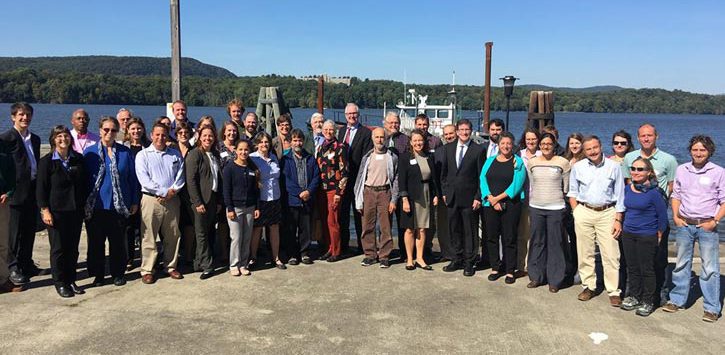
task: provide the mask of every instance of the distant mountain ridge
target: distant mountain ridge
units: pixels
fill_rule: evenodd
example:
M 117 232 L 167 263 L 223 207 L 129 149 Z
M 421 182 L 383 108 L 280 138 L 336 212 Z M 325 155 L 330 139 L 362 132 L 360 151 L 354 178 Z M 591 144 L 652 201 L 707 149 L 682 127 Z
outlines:
M 57 73 L 73 73 L 136 76 L 170 76 L 170 57 L 117 56 L 66 56 L 64 57 L 0 57 L 0 72 L 7 72 L 22 68 L 27 68 L 41 71 L 45 70 Z M 235 74 L 224 68 L 203 63 L 195 59 L 182 57 L 181 62 L 181 70 L 183 76 L 196 76 L 210 78 L 236 78 Z

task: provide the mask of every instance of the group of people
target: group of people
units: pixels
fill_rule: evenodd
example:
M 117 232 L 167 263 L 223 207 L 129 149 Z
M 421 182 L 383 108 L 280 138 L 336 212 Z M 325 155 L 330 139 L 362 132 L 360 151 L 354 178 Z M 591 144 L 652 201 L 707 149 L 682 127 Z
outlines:
M 59 124 L 50 131 L 50 153 L 40 158 L 40 137 L 29 130 L 34 108 L 23 102 L 11 106 L 12 128 L 0 135 L 0 292 L 15 292 L 40 272 L 31 257 L 39 218 L 48 231 L 52 277 L 59 296 L 70 297 L 85 291 L 76 284 L 79 240 L 84 222 L 88 237 L 87 269 L 95 287 L 106 283 L 105 245 L 108 240 L 110 276 L 117 287 L 126 283 L 124 275 L 134 267 L 135 247 L 139 245 L 141 282 L 155 283 L 159 266 L 171 279 L 182 279 L 180 259 L 190 263 L 201 279 L 210 278 L 218 267 L 227 267 L 231 276 L 246 276 L 261 266 L 260 247 L 269 251 L 272 268 L 287 269 L 287 265 L 312 264 L 316 260 L 337 261 L 356 252 L 350 246 L 351 215 L 363 266 L 391 267 L 393 221 L 397 224 L 398 248 L 406 270 L 433 270 L 432 240 L 437 237 L 444 272 L 462 271 L 466 277 L 490 266 L 489 282 L 503 278 L 508 285 L 528 274 L 528 289 L 547 285 L 551 293 L 581 281 L 582 290 L 577 299 L 585 302 L 598 294 L 602 283 L 612 305 L 645 317 L 661 304 L 665 312 L 675 312 L 688 304 L 694 241 L 698 240 L 703 269 L 699 277 L 705 305 L 704 321 L 717 321 L 720 311 L 718 222 L 725 216 L 725 170 L 709 160 L 716 148 L 710 136 L 694 135 L 688 145 L 692 161 L 678 166 L 674 157 L 658 149 L 656 127 L 644 123 L 636 132 L 641 148 L 635 151 L 631 135 L 621 130 L 612 135 L 612 155 L 605 157 L 601 138 L 573 133 L 562 147 L 555 127 L 526 128 L 518 143 L 499 118 L 488 124 L 488 140 L 479 143 L 467 118 L 442 128 L 442 138 L 429 133 L 429 118 L 422 113 L 415 118 L 415 128 L 408 135 L 400 130 L 401 120 L 396 112 L 387 112 L 382 126 L 371 129 L 359 123 L 359 107 L 351 103 L 345 107 L 346 124 L 341 127 L 317 113 L 311 116 L 308 131 L 293 127 L 290 114 L 282 114 L 271 129 L 260 129 L 256 114 L 245 114 L 242 102 L 235 99 L 226 106 L 229 117 L 218 130 L 212 116 L 203 116 L 197 125 L 188 120 L 186 104 L 180 100 L 172 103 L 173 119 L 161 116 L 147 133 L 144 122 L 125 109 L 99 120 L 97 135 L 89 129 L 89 116 L 82 108 L 72 112 L 71 129 Z M 669 227 L 667 212 L 670 202 L 676 227 L 677 261 L 670 279 L 666 274 Z M 599 262 L 604 274 L 594 272 Z

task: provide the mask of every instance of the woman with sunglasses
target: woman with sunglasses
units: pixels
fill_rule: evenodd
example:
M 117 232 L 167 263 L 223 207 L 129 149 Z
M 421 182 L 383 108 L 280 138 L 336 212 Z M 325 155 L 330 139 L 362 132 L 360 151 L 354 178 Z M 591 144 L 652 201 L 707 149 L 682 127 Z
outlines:
M 50 256 L 52 275 L 56 290 L 61 297 L 66 298 L 85 293 L 76 283 L 76 270 L 79 253 L 78 248 L 81 234 L 83 211 L 87 197 L 87 178 L 83 156 L 72 149 L 73 139 L 69 130 L 63 124 L 52 128 L 49 140 L 51 151 L 38 162 L 36 195 L 42 219 L 48 229 L 48 239 L 51 247 Z
M 630 134 L 623 130 L 619 130 L 613 134 L 612 141 L 612 146 L 613 154 L 607 157 L 619 163 L 622 163 L 626 154 L 634 150 L 632 142 L 632 138 Z
M 119 129 L 118 121 L 113 117 L 107 116 L 100 119 L 100 141 L 95 145 L 86 148 L 84 152 L 85 167 L 88 173 L 90 186 L 88 199 L 85 204 L 85 216 L 88 239 L 88 252 L 87 258 L 89 275 L 94 277 L 93 286 L 103 286 L 105 274 L 105 243 L 108 238 L 110 257 L 110 270 L 115 286 L 125 285 L 124 271 L 128 259 L 125 229 L 128 218 L 137 212 L 140 199 L 138 192 L 139 188 L 132 153 L 129 148 L 121 144 L 116 143 L 114 139 Z
M 622 241 L 627 262 L 628 285 L 628 295 L 621 304 L 622 309 L 628 311 L 636 309 L 636 315 L 647 316 L 654 311 L 654 295 L 656 286 L 655 267 L 655 259 L 659 242 L 668 224 L 667 206 L 665 195 L 658 186 L 657 180 L 652 163 L 647 158 L 637 157 L 629 168 L 632 178 L 631 182 L 625 189 L 624 204 L 626 208 L 624 219 Z

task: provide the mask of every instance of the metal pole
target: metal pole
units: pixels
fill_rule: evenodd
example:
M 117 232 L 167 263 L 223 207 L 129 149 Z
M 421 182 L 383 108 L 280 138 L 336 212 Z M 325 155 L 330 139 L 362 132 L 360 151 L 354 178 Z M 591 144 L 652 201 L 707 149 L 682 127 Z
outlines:
M 180 89 L 181 83 L 180 61 L 181 57 L 180 50 L 180 19 L 179 0 L 170 0 L 171 35 L 171 80 L 172 102 L 181 99 Z
M 324 114 L 324 102 L 323 104 L 324 96 L 324 77 L 320 74 L 318 81 L 318 90 L 317 105 L 318 111 L 320 114 Z
M 510 132 L 509 121 L 510 102 L 510 96 L 507 96 L 506 116 L 506 130 Z
M 484 111 L 484 117 L 483 132 L 488 132 L 488 127 L 490 119 L 490 108 L 491 86 L 491 64 L 492 50 L 493 42 L 486 42 L 485 45 L 486 50 L 485 75 L 484 105 L 483 109 Z

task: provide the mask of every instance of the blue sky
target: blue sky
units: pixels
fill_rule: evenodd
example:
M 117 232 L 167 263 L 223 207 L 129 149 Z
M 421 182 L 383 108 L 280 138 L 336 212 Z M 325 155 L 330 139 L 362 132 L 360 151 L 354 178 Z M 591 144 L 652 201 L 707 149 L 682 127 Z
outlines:
M 714 0 L 694 1 L 486 1 L 482 0 L 418 1 L 294 1 L 290 0 L 262 1 L 181 0 L 182 55 L 227 68 L 238 75 L 284 74 L 295 75 L 327 73 L 334 76 L 357 76 L 362 78 L 403 80 L 405 72 L 408 83 L 451 83 L 451 71 L 456 70 L 456 83 L 481 85 L 484 80 L 484 42 L 493 41 L 493 85 L 500 85 L 498 78 L 510 73 L 522 79 L 516 83 L 574 87 L 609 85 L 638 88 L 652 87 L 718 94 L 725 94 L 725 1 Z M 0 26 L 0 56 L 126 55 L 151 56 L 170 56 L 169 0 L 20 1 L 0 0 L 2 19 Z

